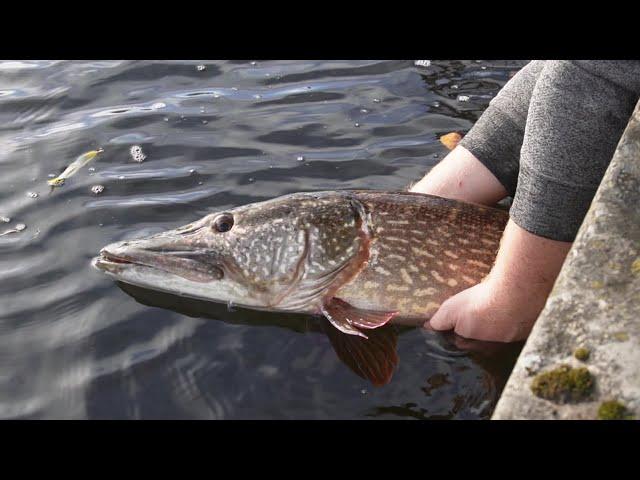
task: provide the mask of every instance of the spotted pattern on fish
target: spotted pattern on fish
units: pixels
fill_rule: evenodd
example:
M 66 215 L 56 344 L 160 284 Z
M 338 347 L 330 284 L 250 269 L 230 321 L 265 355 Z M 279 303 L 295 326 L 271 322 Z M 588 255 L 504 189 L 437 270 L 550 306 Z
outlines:
M 508 216 L 505 211 L 426 195 L 368 192 L 353 193 L 370 214 L 373 235 L 372 243 L 381 253 L 351 282 L 338 290 L 337 296 L 360 308 L 399 310 L 399 316 L 424 318 L 433 314 L 442 302 L 454 294 L 479 282 L 488 274 L 494 261 Z

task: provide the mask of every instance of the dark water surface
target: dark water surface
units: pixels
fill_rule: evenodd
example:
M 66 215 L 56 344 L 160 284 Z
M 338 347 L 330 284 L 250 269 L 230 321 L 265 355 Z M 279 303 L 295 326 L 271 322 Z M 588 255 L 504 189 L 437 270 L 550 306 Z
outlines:
M 505 61 L 435 61 L 428 67 L 415 66 L 412 61 L 220 61 L 139 62 L 125 61 L 0 61 L 0 216 L 12 219 L 0 225 L 0 234 L 23 222 L 27 229 L 0 237 L 0 418 L 461 418 L 488 418 L 521 347 L 462 341 L 452 335 L 413 329 L 400 332 L 398 343 L 399 366 L 390 384 L 374 388 L 339 359 L 329 339 L 312 316 L 290 320 L 272 314 L 179 306 L 169 297 L 124 292 L 114 281 L 90 267 L 90 260 L 107 243 L 182 226 L 211 212 L 296 191 L 354 188 L 400 189 L 417 180 L 447 152 L 437 138 L 452 131 L 466 132 L 505 82 L 525 62 Z M 103 146 L 103 153 L 52 193 L 46 183 L 51 174 L 59 175 L 79 154 Z M 129 150 L 137 144 L 148 157 L 142 164 L 132 160 Z M 98 196 L 90 191 L 97 183 L 106 187 Z

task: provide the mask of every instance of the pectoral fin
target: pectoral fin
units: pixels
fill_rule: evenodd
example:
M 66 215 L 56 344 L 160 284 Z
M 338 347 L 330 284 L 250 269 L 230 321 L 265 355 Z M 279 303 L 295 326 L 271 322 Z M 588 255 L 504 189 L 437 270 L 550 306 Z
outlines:
M 398 312 L 381 312 L 357 308 L 342 300 L 334 297 L 324 302 L 321 309 L 326 318 L 339 330 L 347 334 L 360 336 L 366 339 L 367 335 L 360 331 L 358 327 L 364 329 L 374 329 L 385 325 Z
M 375 386 L 381 386 L 389 383 L 399 362 L 398 354 L 396 350 L 397 340 L 397 334 L 394 326 L 389 326 L 370 331 L 368 339 L 341 332 L 334 328 L 327 322 L 323 322 L 323 327 L 334 349 L 340 360 L 359 376 L 368 380 Z

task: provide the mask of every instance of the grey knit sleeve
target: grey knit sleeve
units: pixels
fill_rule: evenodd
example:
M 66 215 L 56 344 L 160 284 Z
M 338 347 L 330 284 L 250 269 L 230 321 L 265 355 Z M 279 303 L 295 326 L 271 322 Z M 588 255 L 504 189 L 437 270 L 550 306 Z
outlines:
M 485 165 L 501 183 L 511 196 L 515 195 L 519 169 L 520 151 L 523 141 L 530 99 L 538 76 L 544 65 L 544 61 L 533 61 L 526 65 L 503 87 L 465 137 L 461 140 L 460 145 L 469 151 Z
M 573 241 L 612 156 L 640 94 L 640 61 L 545 61 L 531 95 L 520 158 L 520 167 L 514 199 L 510 214 L 513 221 L 526 230 L 539 236 L 562 241 Z

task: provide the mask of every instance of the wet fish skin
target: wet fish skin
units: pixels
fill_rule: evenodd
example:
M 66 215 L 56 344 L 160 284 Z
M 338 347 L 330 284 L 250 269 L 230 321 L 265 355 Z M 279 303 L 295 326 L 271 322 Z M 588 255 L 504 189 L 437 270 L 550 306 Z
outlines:
M 365 332 L 389 322 L 416 323 L 429 317 L 446 298 L 480 281 L 491 269 L 508 216 L 504 211 L 423 194 L 403 192 L 355 191 L 331 191 L 293 194 L 211 215 L 184 227 L 147 238 L 108 245 L 94 262 L 95 266 L 122 281 L 148 288 L 257 309 L 324 314 L 343 333 L 367 337 Z M 233 226 L 227 231 L 217 231 L 221 214 L 233 220 Z

